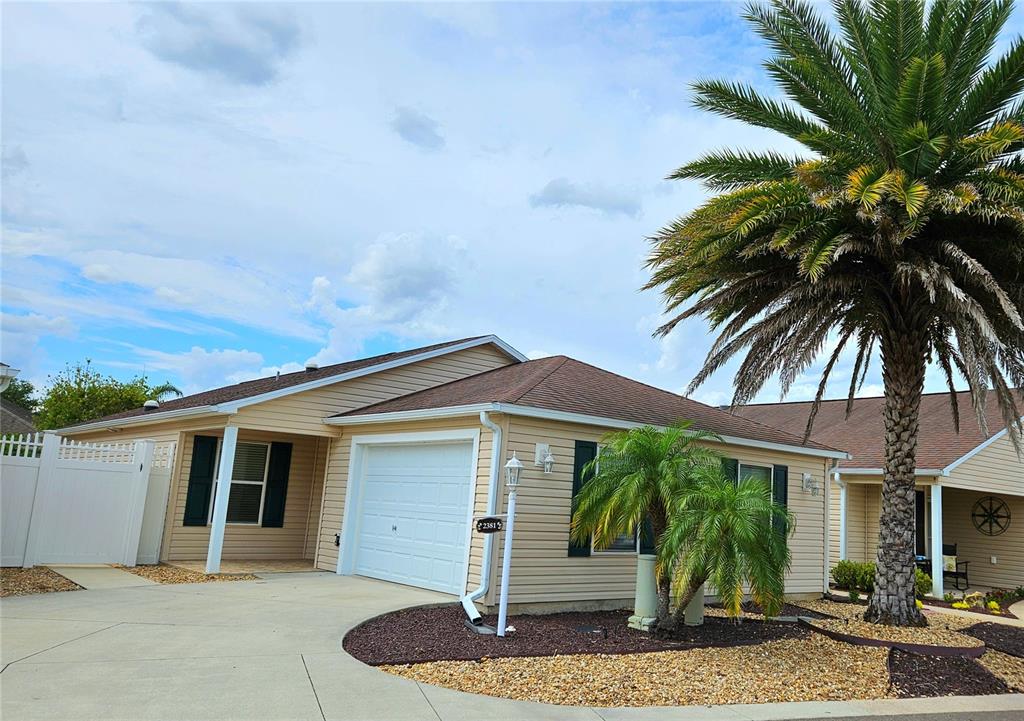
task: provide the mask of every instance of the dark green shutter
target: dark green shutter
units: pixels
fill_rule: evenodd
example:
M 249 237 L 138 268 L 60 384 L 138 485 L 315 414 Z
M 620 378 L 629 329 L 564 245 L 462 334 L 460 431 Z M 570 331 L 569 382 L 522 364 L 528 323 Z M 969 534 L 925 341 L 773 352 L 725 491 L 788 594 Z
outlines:
M 272 442 L 271 447 L 264 501 L 264 505 L 262 527 L 283 527 L 284 515 L 292 452 L 292 444 L 283 442 Z
M 183 526 L 207 526 L 209 506 L 213 488 L 218 438 L 198 435 L 194 437 L 188 487 L 183 522 Z
M 782 465 L 774 465 L 772 479 L 772 499 L 777 503 L 785 507 L 788 507 L 788 466 Z M 777 522 L 774 527 L 779 528 Z
M 722 458 L 722 470 L 726 477 L 738 483 L 738 463 L 737 459 L 729 458 Z
M 575 511 L 576 497 L 586 480 L 583 468 L 597 456 L 597 442 L 585 441 L 575 441 L 575 447 L 573 480 L 572 493 L 572 511 Z M 585 542 L 577 544 L 570 539 L 568 547 L 568 556 L 573 557 L 589 556 L 591 551 L 589 539 Z
M 656 553 L 656 540 L 654 536 L 653 525 L 650 517 L 646 517 L 641 529 L 640 540 L 640 547 L 639 552 L 642 554 L 650 554 L 652 555 Z

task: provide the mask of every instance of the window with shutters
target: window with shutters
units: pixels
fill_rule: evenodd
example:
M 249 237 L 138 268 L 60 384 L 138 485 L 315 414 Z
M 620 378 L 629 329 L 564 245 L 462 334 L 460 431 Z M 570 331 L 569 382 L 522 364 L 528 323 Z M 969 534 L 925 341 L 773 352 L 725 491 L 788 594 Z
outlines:
M 270 443 L 237 442 L 227 512 L 227 523 L 232 524 L 253 525 L 261 523 L 270 456 Z M 216 497 L 217 481 L 219 470 L 221 448 L 218 444 L 215 478 L 209 513 L 211 520 Z
M 593 544 L 593 537 L 591 540 L 591 554 L 616 553 L 637 553 L 639 549 L 639 534 L 635 532 L 631 534 L 623 534 L 614 539 L 609 545 L 603 548 L 596 548 Z M 598 464 L 594 471 L 599 472 L 600 460 L 600 454 L 605 446 L 598 445 Z

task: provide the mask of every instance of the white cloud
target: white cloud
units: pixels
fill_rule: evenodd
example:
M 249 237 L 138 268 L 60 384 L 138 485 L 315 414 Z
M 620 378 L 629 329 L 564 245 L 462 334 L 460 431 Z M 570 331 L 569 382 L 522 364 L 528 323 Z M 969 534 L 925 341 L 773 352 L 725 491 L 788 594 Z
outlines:
M 637 193 L 593 183 L 582 184 L 573 182 L 565 178 L 557 178 L 550 181 L 538 192 L 530 196 L 530 204 L 534 207 L 567 207 L 574 206 L 594 209 L 609 215 L 621 214 L 637 218 L 641 209 L 641 199 Z
M 153 55 L 161 60 L 203 73 L 210 73 L 239 84 L 259 86 L 269 83 L 277 77 L 281 63 L 295 51 L 300 42 L 300 31 L 296 20 L 290 13 L 264 5 L 210 5 L 175 3 L 149 4 L 138 23 L 138 31 L 144 45 Z
M 425 150 L 434 151 L 442 149 L 446 142 L 440 131 L 440 124 L 434 119 L 415 109 L 406 107 L 397 107 L 390 126 L 398 135 L 408 142 Z
M 222 385 L 226 382 L 237 382 L 272 374 L 272 371 L 264 373 L 262 354 L 250 350 L 219 349 L 210 350 L 194 345 L 190 350 L 178 353 L 171 353 L 147 348 L 133 347 L 137 362 L 105 361 L 106 365 L 120 365 L 151 376 L 153 381 L 161 381 L 153 371 L 162 371 L 183 379 L 181 389 L 186 395 Z

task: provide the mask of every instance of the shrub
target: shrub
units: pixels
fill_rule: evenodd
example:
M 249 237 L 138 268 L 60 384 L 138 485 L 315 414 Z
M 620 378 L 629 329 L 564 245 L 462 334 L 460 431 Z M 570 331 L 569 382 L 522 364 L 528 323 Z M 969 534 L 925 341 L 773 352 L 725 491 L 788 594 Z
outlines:
M 989 610 L 1000 610 L 1001 608 L 998 602 L 994 600 L 990 600 L 986 605 Z
M 915 599 L 915 604 L 918 609 L 923 609 L 924 605 L 922 601 L 919 599 Z
M 855 562 L 847 560 L 840 560 L 832 570 L 832 576 L 837 586 L 841 589 L 847 590 L 856 588 L 858 579 L 857 566 Z
M 952 593 L 946 592 L 943 596 L 943 600 L 948 603 L 952 603 L 954 599 L 954 595 Z
M 858 583 L 859 588 L 869 593 L 873 592 L 875 575 L 875 564 L 870 562 L 859 564 Z
M 916 596 L 919 598 L 926 596 L 932 591 L 932 577 L 918 568 L 915 571 L 915 584 Z
M 970 605 L 963 601 L 957 601 L 952 603 L 952 607 L 956 609 L 965 610 L 969 609 Z
M 832 575 L 837 587 L 846 590 L 861 590 L 869 593 L 873 591 L 875 564 L 869 562 L 863 563 L 847 560 L 840 560 L 832 570 Z
M 860 596 L 859 592 L 855 589 L 850 589 L 848 593 L 850 601 L 855 603 L 860 600 Z

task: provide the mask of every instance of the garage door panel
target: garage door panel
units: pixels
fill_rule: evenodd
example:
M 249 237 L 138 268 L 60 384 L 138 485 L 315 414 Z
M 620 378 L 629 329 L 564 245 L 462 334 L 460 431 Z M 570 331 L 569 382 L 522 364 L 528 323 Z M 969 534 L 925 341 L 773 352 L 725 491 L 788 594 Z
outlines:
M 364 451 L 355 569 L 358 574 L 454 593 L 462 592 L 466 543 L 466 525 L 469 513 L 473 447 L 471 442 L 448 442 L 435 444 L 391 444 L 367 447 Z

